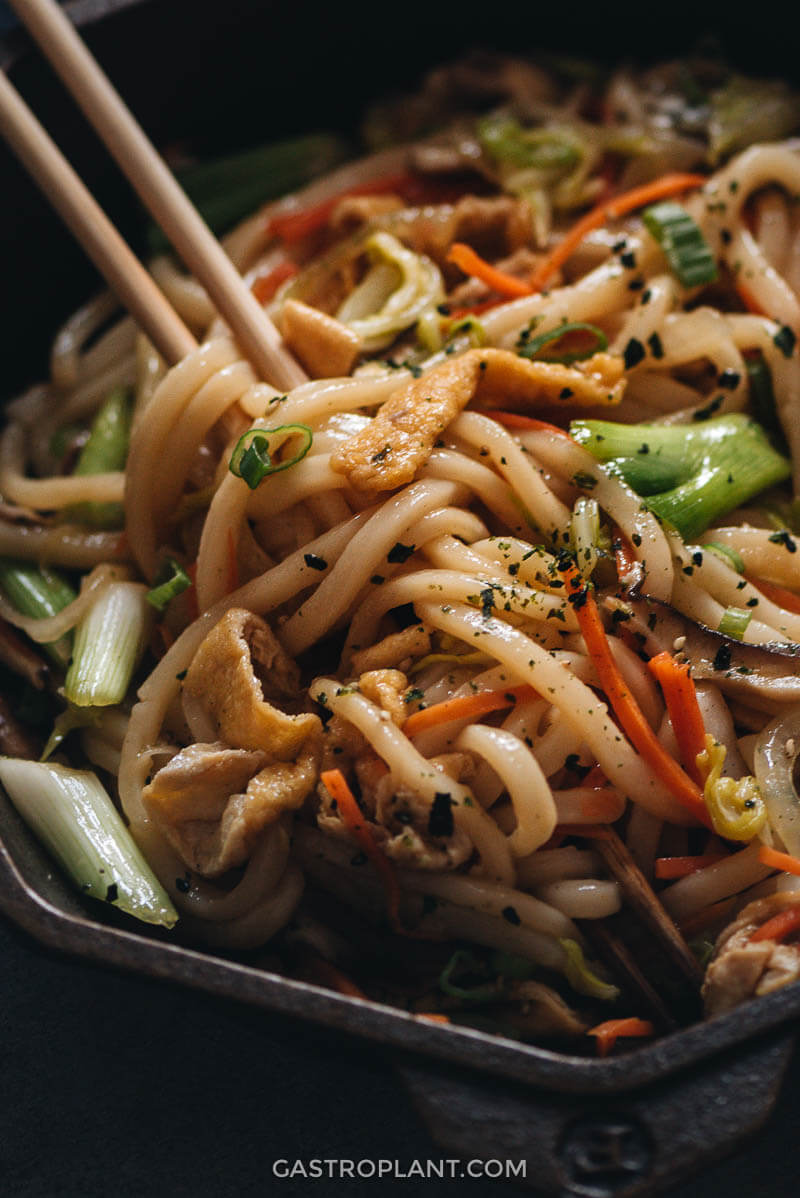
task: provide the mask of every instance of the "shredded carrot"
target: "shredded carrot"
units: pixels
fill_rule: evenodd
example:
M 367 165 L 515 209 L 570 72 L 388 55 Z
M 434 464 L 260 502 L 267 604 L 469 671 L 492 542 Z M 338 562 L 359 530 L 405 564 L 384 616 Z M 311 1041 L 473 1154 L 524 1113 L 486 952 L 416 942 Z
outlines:
M 793 932 L 800 928 L 800 904 L 785 909 L 768 920 L 755 932 L 749 937 L 750 943 L 770 940 L 780 943 Z
M 763 594 L 766 598 L 788 611 L 800 614 L 800 596 L 784 587 L 766 581 L 762 579 L 745 575 L 746 580 Z
M 646 1037 L 654 1035 L 654 1028 L 651 1022 L 635 1017 L 608 1020 L 588 1030 L 587 1035 L 596 1037 L 598 1055 L 606 1057 L 613 1048 L 619 1038 L 636 1037 Z
M 519 686 L 501 690 L 491 690 L 479 691 L 469 695 L 450 699 L 412 713 L 406 720 L 403 726 L 403 731 L 407 737 L 413 737 L 428 729 L 454 720 L 469 719 L 477 719 L 484 715 L 513 706 L 516 702 L 538 698 L 537 692 L 531 686 Z
M 678 801 L 702 823 L 710 827 L 711 822 L 699 787 L 661 745 L 638 705 L 614 659 L 600 614 L 593 596 L 573 565 L 561 571 L 571 592 L 570 597 L 588 653 L 598 673 L 601 685 L 623 729 L 636 749 Z
M 338 812 L 346 826 L 365 854 L 372 862 L 379 874 L 386 890 L 388 911 L 393 926 L 400 927 L 399 908 L 400 893 L 398 880 L 392 864 L 374 839 L 355 798 L 340 769 L 333 769 L 321 772 L 321 780 L 336 803 Z
M 800 859 L 794 857 L 787 853 L 776 850 L 766 845 L 761 845 L 758 852 L 758 856 L 761 863 L 774 869 L 800 876 Z
M 267 230 L 268 236 L 278 238 L 288 244 L 300 241 L 323 228 L 328 222 L 336 207 L 342 199 L 352 196 L 362 196 L 392 193 L 403 194 L 409 186 L 410 176 L 404 174 L 393 176 L 386 176 L 359 184 L 317 204 L 295 211 L 273 216 L 268 223 Z
M 445 1024 L 449 1024 L 451 1021 L 447 1015 L 439 1013 L 434 1013 L 418 1012 L 416 1017 L 432 1022 Z
M 517 298 L 532 294 L 532 288 L 525 282 L 491 265 L 469 246 L 461 242 L 452 242 L 446 259 L 454 263 L 466 274 L 481 280 L 494 292 L 507 298 Z
M 589 787 L 585 785 L 575 789 L 580 791 L 580 795 L 571 795 L 563 797 L 556 796 L 557 807 L 561 816 L 567 816 L 571 824 L 579 825 L 584 822 L 591 825 L 615 823 L 623 814 L 625 803 L 623 798 L 609 786 Z
M 226 586 L 226 594 L 230 594 L 239 588 L 239 578 L 238 557 L 236 539 L 232 529 L 228 527 L 227 534 L 228 568 L 228 576 Z
M 697 756 L 706 750 L 706 734 L 695 685 L 690 673 L 688 663 L 680 663 L 667 652 L 662 652 L 651 659 L 647 665 L 661 687 L 684 766 L 695 782 L 701 783 L 701 776 L 696 762 Z
M 564 429 L 556 425 L 520 413 L 497 410 L 483 410 L 481 414 L 490 417 L 505 427 L 513 429 L 525 429 L 535 431 L 546 431 L 570 439 L 570 434 Z
M 503 302 L 503 298 L 493 298 L 472 305 L 450 308 L 448 315 L 450 320 L 457 321 L 469 316 L 476 317 L 499 306 Z
M 623 531 L 616 526 L 612 542 L 615 556 L 615 560 L 618 577 L 621 583 L 637 567 L 638 561 L 633 544 Z
M 655 877 L 661 879 L 675 879 L 685 877 L 725 859 L 729 855 L 724 853 L 709 853 L 701 855 L 687 856 L 665 857 L 655 859 L 654 869 Z
M 252 293 L 262 306 L 271 301 L 282 284 L 297 274 L 299 270 L 297 265 L 289 261 L 285 261 L 266 274 L 257 276 L 251 287 Z
M 347 975 L 331 962 L 320 956 L 314 956 L 308 963 L 308 970 L 316 980 L 341 994 L 351 997 L 368 1000 L 368 995 Z
M 710 927 L 725 920 L 734 904 L 736 898 L 732 897 L 718 901 L 703 908 L 699 911 L 678 922 L 679 929 L 686 940 L 701 933 Z
M 570 257 L 586 235 L 606 222 L 620 217 L 650 204 L 703 185 L 707 181 L 703 175 L 684 173 L 670 173 L 655 181 L 632 189 L 609 200 L 604 200 L 579 219 L 563 238 L 538 266 L 531 279 L 532 291 L 541 291 L 551 278 Z

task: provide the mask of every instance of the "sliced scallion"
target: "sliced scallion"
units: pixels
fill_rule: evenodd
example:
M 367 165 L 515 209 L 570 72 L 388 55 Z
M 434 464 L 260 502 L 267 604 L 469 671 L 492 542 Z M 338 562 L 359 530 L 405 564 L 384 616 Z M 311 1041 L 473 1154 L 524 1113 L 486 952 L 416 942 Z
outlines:
M 571 423 L 570 434 L 647 501 L 647 506 L 680 533 L 684 540 L 693 540 L 718 518 L 791 476 L 791 462 L 774 448 L 765 430 L 742 413 L 734 413 L 697 424 L 683 425 L 622 424 L 608 421 L 580 420 Z
M 752 611 L 732 606 L 728 606 L 723 614 L 718 627 L 720 634 L 739 641 L 743 640 L 747 628 L 752 617 Z
M 233 451 L 229 464 L 230 472 L 245 481 L 250 489 L 255 489 L 265 477 L 287 469 L 296 464 L 305 457 L 312 445 L 313 437 L 311 429 L 303 424 L 287 424 L 271 429 L 252 428 L 246 431 L 239 439 Z M 290 438 L 300 437 L 300 447 L 293 457 L 276 462 L 272 460 L 270 449 L 270 438 L 277 438 L 280 446 Z
M 176 559 L 168 557 L 156 575 L 153 587 L 145 593 L 147 602 L 158 611 L 164 611 L 171 600 L 189 588 L 192 584 L 191 578 L 183 567 Z
M 130 582 L 111 583 L 100 595 L 77 626 L 73 658 L 65 680 L 64 693 L 67 701 L 79 707 L 101 707 L 119 703 L 125 696 L 148 639 L 153 614 L 146 598 L 145 584 Z
M 713 253 L 700 228 L 683 206 L 673 201 L 663 201 L 644 210 L 642 216 L 645 225 L 660 246 L 672 271 L 684 287 L 691 288 L 713 282 L 717 277 L 717 266 Z
M 594 570 L 598 557 L 598 541 L 600 530 L 599 504 L 593 498 L 582 496 L 576 500 L 572 514 L 570 531 L 572 546 L 580 573 L 588 579 Z
M 12 606 L 23 615 L 36 619 L 49 618 L 57 614 L 77 597 L 74 588 L 63 575 L 47 566 L 37 566 L 28 562 L 0 558 L 0 584 Z M 68 633 L 54 642 L 41 646 L 58 668 L 67 668 L 72 650 L 72 634 Z
M 16 809 L 35 834 L 84 894 L 111 903 L 127 913 L 147 923 L 173 927 L 179 916 L 167 894 L 145 860 L 96 774 L 59 765 L 12 758 L 0 758 L 0 779 Z
M 618 987 L 601 979 L 589 966 L 585 959 L 582 947 L 577 941 L 567 938 L 560 938 L 559 942 L 565 954 L 565 965 L 564 972 L 568 982 L 577 992 L 604 1001 L 615 1001 L 620 993 Z
M 604 351 L 608 348 L 608 341 L 602 330 L 595 325 L 584 322 L 564 322 L 556 328 L 533 337 L 527 332 L 523 333 L 517 345 L 517 354 L 525 358 L 567 365 L 592 357 L 596 353 Z
M 113 390 L 101 407 L 92 424 L 88 439 L 81 451 L 73 473 L 80 476 L 85 476 L 124 469 L 128 453 L 132 412 L 132 397 L 127 389 L 121 387 Z M 68 511 L 73 518 L 92 527 L 105 529 L 121 527 L 124 521 L 123 504 L 110 502 L 86 502 L 74 505 Z
M 703 549 L 711 552 L 722 559 L 738 573 L 744 574 L 744 562 L 740 554 L 733 548 L 727 545 L 716 542 L 703 542 Z

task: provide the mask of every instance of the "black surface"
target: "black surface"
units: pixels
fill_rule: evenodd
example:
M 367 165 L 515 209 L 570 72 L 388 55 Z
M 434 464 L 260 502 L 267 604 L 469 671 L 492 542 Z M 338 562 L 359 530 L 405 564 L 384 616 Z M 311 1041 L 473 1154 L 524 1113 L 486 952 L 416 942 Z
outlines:
M 408 1180 L 275 1180 L 272 1166 L 278 1160 L 345 1159 L 398 1160 L 406 1172 L 412 1160 L 442 1157 L 421 1124 L 387 1057 L 371 1046 L 171 986 L 98 968 L 47 951 L 0 919 L 0 1192 L 8 1198 L 163 1198 L 245 1198 L 249 1195 L 342 1194 L 435 1194 L 450 1198 L 466 1193 L 518 1193 L 512 1186 L 463 1179 L 423 1182 Z M 756 1198 L 796 1194 L 800 1152 L 796 1130 L 800 1084 L 800 1058 L 788 1070 L 781 1102 L 765 1128 L 733 1157 L 704 1169 L 700 1175 L 670 1192 L 676 1198 Z

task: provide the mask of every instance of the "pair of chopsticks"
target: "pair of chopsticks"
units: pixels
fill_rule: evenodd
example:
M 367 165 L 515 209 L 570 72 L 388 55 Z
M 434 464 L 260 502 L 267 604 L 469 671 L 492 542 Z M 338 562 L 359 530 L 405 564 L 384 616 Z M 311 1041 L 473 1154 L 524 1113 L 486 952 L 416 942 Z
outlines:
M 259 377 L 282 389 L 291 389 L 307 377 L 281 340 L 280 335 L 133 116 L 55 0 L 9 0 L 11 4 L 128 179 L 185 264 L 205 288 Z M 0 74 L 0 131 L 125 307 L 171 366 L 196 348 L 197 341 L 151 278 L 2 70 Z

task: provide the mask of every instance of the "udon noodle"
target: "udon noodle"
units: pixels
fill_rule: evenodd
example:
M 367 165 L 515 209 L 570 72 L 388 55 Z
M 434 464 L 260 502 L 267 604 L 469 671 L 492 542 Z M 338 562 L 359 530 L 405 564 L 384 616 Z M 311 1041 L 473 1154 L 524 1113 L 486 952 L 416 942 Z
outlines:
M 201 345 L 171 369 L 107 295 L 89 302 L 55 336 L 49 380 L 12 402 L 0 444 L 0 553 L 80 579 L 78 595 L 48 617 L 25 615 L 9 591 L 0 615 L 41 646 L 75 636 L 119 587 L 150 614 L 125 697 L 68 704 L 54 761 L 88 762 L 118 799 L 126 824 L 180 917 L 176 933 L 229 952 L 274 944 L 293 968 L 323 981 L 352 972 L 368 995 L 466 1022 L 483 1003 L 520 1034 L 579 1036 L 606 1013 L 665 1020 L 663 1007 L 643 1010 L 638 967 L 621 971 L 633 880 L 663 920 L 685 984 L 697 984 L 707 942 L 738 916 L 739 953 L 758 958 L 744 987 L 720 976 L 725 952 L 719 947 L 705 984 L 711 1014 L 799 975 L 791 928 L 751 939 L 764 919 L 794 917 L 800 838 L 791 773 L 800 739 L 796 654 L 800 636 L 800 583 L 793 498 L 800 480 L 800 157 L 791 122 L 757 144 L 715 143 L 694 102 L 678 106 L 675 67 L 638 76 L 620 70 L 598 88 L 504 59 L 479 114 L 465 103 L 464 65 L 438 74 L 431 94 L 447 96 L 445 128 L 371 153 L 258 212 L 227 235 L 225 247 L 282 332 L 308 379 L 286 394 L 256 376 L 200 286 L 165 254 L 151 272 Z M 74 472 L 81 439 L 112 391 L 133 397 L 130 445 L 125 466 Z M 723 470 L 730 497 L 709 502 L 706 481 Z M 124 526 L 85 517 L 124 504 Z M 705 84 L 712 108 L 729 81 L 720 73 Z M 679 511 L 659 504 L 681 488 L 694 494 Z M 687 254 L 705 257 L 705 274 L 687 275 Z M 694 715 L 707 739 L 688 754 Z M 151 598 L 164 579 L 172 589 L 156 608 Z

